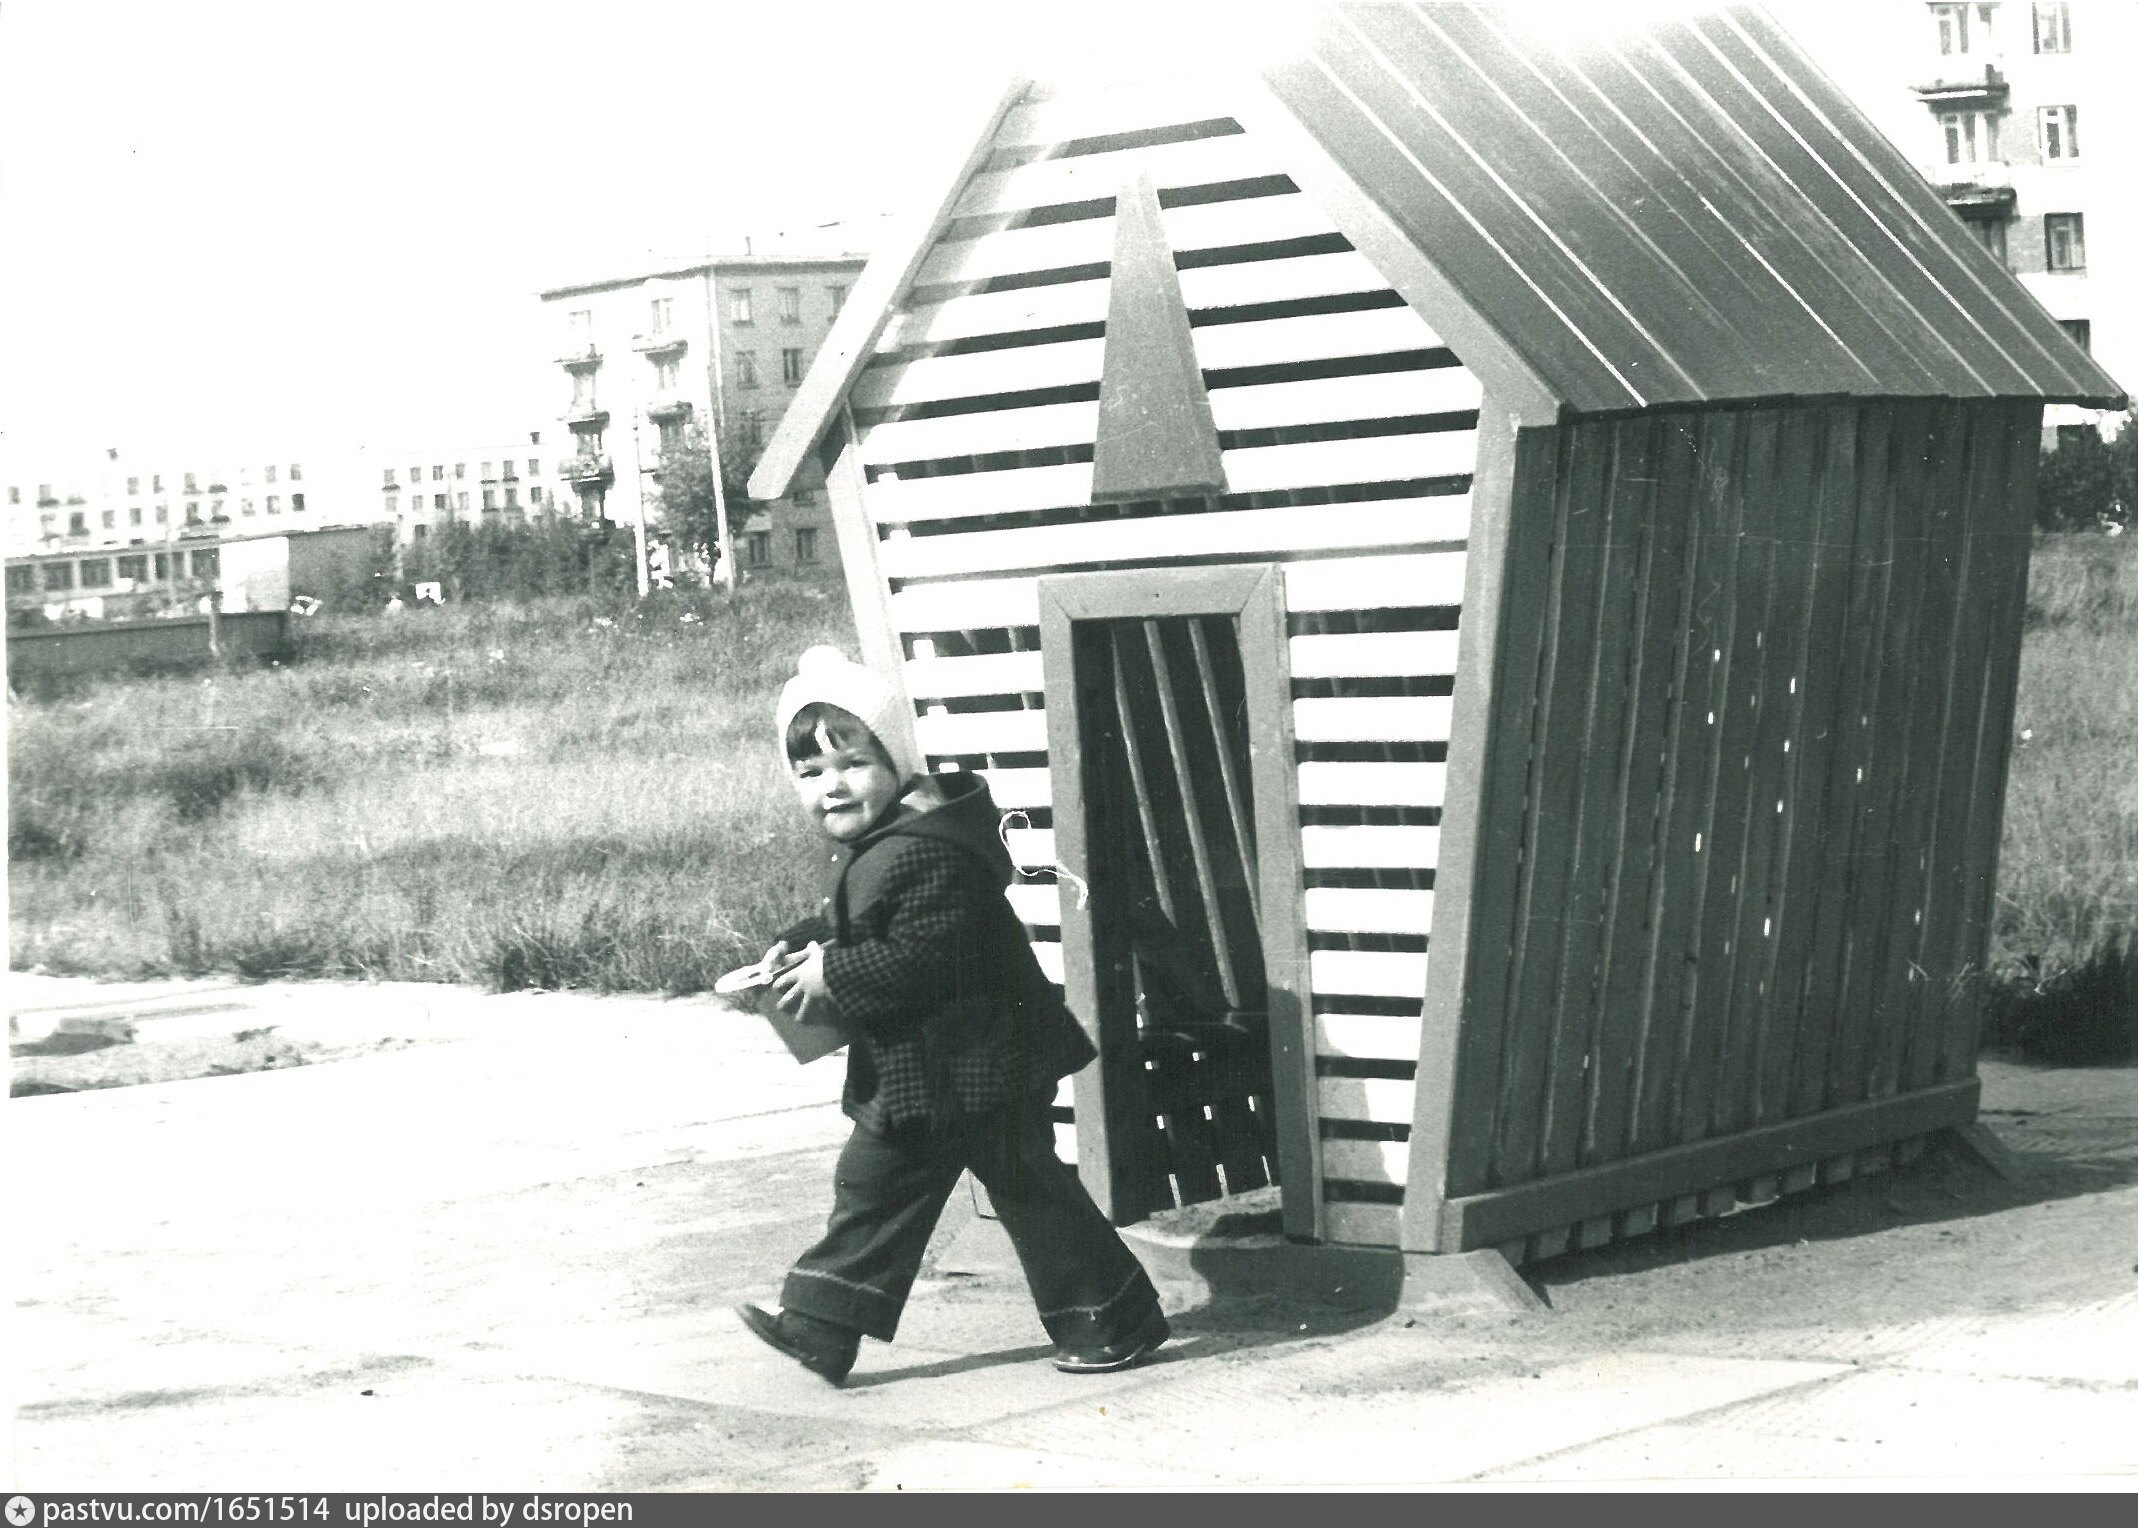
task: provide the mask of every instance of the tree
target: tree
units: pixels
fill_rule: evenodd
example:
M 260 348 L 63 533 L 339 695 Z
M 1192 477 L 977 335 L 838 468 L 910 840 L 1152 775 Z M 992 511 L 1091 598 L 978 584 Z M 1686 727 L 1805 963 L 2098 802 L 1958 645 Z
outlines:
M 664 446 L 656 476 L 661 524 L 678 548 L 711 573 L 717 565 L 719 544 L 712 453 L 704 426 L 694 418 L 683 428 L 674 446 Z M 723 461 L 721 474 L 730 528 L 740 522 L 748 503 L 745 486 L 757 452 L 740 453 L 722 445 L 732 453 Z
M 2042 453 L 2037 491 L 2037 523 L 2044 530 L 2077 530 L 2126 523 L 2138 499 L 2138 428 L 2127 415 L 2113 442 L 2104 442 L 2098 427 L 2090 424 L 2065 436 L 2054 450 Z

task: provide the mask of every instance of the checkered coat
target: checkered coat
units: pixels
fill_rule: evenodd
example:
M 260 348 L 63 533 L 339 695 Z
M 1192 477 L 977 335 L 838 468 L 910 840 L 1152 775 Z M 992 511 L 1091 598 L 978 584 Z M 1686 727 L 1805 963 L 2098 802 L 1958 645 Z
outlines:
M 833 852 L 829 887 L 817 917 L 782 936 L 791 944 L 830 937 L 825 954 L 826 985 L 851 1037 L 843 1109 L 860 1124 L 885 1132 L 991 1111 L 1084 1067 L 1097 1053 L 1037 964 L 1023 927 L 1002 892 L 1015 870 L 998 833 L 999 814 L 981 776 L 957 773 L 933 777 L 949 799 L 931 810 L 906 815 Z

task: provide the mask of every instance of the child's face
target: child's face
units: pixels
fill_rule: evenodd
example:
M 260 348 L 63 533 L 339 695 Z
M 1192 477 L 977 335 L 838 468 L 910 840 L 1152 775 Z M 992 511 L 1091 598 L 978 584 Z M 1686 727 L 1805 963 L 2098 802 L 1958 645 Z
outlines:
M 901 782 L 892 764 L 879 748 L 873 745 L 833 746 L 793 762 L 793 778 L 803 808 L 823 833 L 837 841 L 848 842 L 862 835 L 896 803 L 901 794 Z

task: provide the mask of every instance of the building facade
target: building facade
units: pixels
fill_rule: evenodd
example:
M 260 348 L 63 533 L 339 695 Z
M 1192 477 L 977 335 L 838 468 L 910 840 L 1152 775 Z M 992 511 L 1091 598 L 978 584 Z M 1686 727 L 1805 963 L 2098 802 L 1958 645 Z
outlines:
M 2138 375 L 2138 196 L 2138 120 L 2127 75 L 2138 50 L 2138 5 L 2120 0 L 1873 0 L 1849 7 L 1785 6 L 1777 10 L 1788 29 L 1937 187 L 1979 243 L 2010 270 L 2074 340 L 2128 387 Z M 2117 418 L 2057 406 L 2046 413 L 2045 434 L 2097 421 L 2112 430 Z
M 5 547 L 9 555 L 109 547 L 150 546 L 183 538 L 257 533 L 349 522 L 354 508 L 332 489 L 321 499 L 322 478 L 334 481 L 317 451 L 138 454 L 122 447 L 81 454 L 11 448 L 0 451 L 0 491 L 5 493 Z
M 397 541 L 404 545 L 425 539 L 444 524 L 489 525 L 520 524 L 533 517 L 556 512 L 560 506 L 556 451 L 537 429 L 516 440 L 464 442 L 424 448 L 366 448 L 359 453 L 359 474 L 375 501 L 374 520 L 394 527 Z M 561 502 L 566 513 L 576 509 L 576 501 L 568 495 Z
M 546 291 L 540 295 L 558 341 L 555 361 L 569 439 L 556 464 L 561 490 L 575 498 L 582 512 L 626 524 L 659 522 L 659 474 L 663 454 L 680 446 L 694 423 L 720 422 L 714 436 L 730 482 L 745 473 L 780 420 L 866 260 L 858 254 L 745 254 Z M 781 568 L 837 570 L 839 560 L 821 475 L 811 468 L 777 502 L 730 501 L 727 511 L 739 569 Z

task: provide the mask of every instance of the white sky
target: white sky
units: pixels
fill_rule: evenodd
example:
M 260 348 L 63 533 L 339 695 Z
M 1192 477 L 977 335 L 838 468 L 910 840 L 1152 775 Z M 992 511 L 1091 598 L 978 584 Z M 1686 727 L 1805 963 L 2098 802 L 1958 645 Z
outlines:
M 370 0 L 353 6 L 279 0 L 6 0 L 0 7 L 0 443 L 17 452 L 121 444 L 130 449 L 389 444 L 518 433 L 556 412 L 553 346 L 534 294 L 542 286 L 635 269 L 649 254 L 702 250 L 709 236 L 808 225 L 908 206 L 913 167 L 938 174 L 946 142 L 1016 63 L 1048 69 L 1132 39 L 1151 51 L 1214 14 L 1209 2 L 1146 0 L 1037 4 L 992 0 L 691 4 L 676 0 Z M 1219 6 L 1204 39 L 1283 29 L 1283 5 Z

